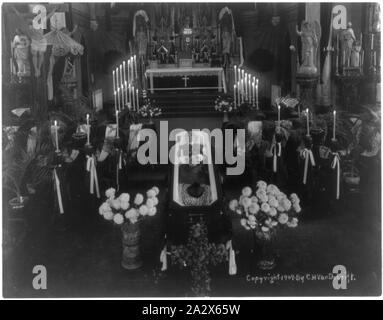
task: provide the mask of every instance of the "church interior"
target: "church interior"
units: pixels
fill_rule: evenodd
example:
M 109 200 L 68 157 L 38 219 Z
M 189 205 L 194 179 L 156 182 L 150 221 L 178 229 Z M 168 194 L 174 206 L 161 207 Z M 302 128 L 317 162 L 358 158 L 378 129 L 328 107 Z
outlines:
M 155 3 L 53 3 L 2 3 L 2 212 L 3 296 L 12 298 L 93 297 L 182 297 L 375 296 L 381 294 L 381 134 L 380 91 L 381 37 L 379 4 L 366 2 L 312 3 L 159 2 Z M 333 279 L 339 269 L 347 274 L 347 281 L 338 285 Z

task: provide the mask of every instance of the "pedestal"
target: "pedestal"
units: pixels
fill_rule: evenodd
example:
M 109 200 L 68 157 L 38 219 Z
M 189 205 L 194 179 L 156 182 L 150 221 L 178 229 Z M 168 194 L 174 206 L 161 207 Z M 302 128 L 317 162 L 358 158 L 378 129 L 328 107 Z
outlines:
M 300 98 L 303 104 L 304 108 L 309 108 L 311 112 L 313 110 L 315 98 L 315 94 L 318 81 L 318 75 L 310 75 L 312 76 L 307 75 L 297 74 L 296 78 L 300 88 Z
M 336 83 L 338 87 L 339 91 L 338 100 L 339 105 L 345 110 L 352 112 L 357 111 L 357 110 L 361 103 L 361 94 L 360 96 L 361 88 L 361 84 L 367 79 L 363 75 L 359 74 L 357 75 L 341 75 L 336 77 Z

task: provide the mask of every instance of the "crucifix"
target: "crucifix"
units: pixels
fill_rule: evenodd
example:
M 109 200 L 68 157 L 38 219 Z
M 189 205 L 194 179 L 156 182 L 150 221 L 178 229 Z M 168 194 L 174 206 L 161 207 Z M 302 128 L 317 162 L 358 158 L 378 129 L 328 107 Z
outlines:
M 190 78 L 185 75 L 185 76 L 181 78 L 185 81 L 184 87 L 185 85 L 185 89 L 187 86 L 187 82 Z

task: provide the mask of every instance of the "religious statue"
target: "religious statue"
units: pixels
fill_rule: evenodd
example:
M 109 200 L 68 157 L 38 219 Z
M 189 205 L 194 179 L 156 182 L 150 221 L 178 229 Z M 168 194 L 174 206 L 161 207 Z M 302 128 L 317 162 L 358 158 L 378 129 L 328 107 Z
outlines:
M 342 56 L 342 63 L 344 67 L 349 67 L 350 65 L 350 61 L 351 55 L 353 48 L 354 43 L 356 39 L 354 32 L 352 28 L 352 23 L 348 21 L 347 28 L 347 29 L 342 32 L 341 35 L 341 48 L 343 53 Z
M 313 22 L 303 21 L 301 25 L 301 31 L 299 31 L 297 25 L 296 30 L 297 35 L 301 37 L 302 45 L 302 62 L 297 73 L 307 75 L 317 75 L 317 56 L 318 48 L 320 43 L 321 29 L 319 23 L 316 21 Z
M 230 65 L 230 57 L 231 49 L 232 35 L 227 26 L 224 26 L 222 32 L 222 46 L 223 64 L 224 69 Z
M 164 41 L 164 39 L 161 39 L 160 46 L 158 50 L 157 51 L 158 58 L 160 62 L 161 63 L 163 64 L 167 62 L 168 50 L 165 46 Z
M 175 39 L 172 35 L 170 38 L 170 42 L 169 57 L 169 63 L 176 63 L 177 61 L 176 55 L 177 55 L 175 43 Z
M 200 55 L 203 63 L 207 63 L 209 60 L 209 48 L 206 42 L 206 39 L 204 39 L 202 45 L 201 49 L 200 50 Z
M 138 27 L 138 29 L 135 34 L 135 38 L 137 51 L 139 59 L 143 58 L 145 59 L 147 51 L 148 41 L 148 31 L 146 27 L 145 22 L 141 22 Z
M 30 76 L 29 52 L 30 42 L 29 38 L 22 32 L 18 29 L 16 29 L 16 34 L 12 42 L 12 55 L 16 62 L 17 66 L 17 77 L 25 77 Z
M 352 48 L 351 55 L 351 67 L 355 67 L 356 68 L 361 66 L 360 62 L 361 58 L 360 58 L 362 47 L 360 42 L 359 41 L 355 41 Z

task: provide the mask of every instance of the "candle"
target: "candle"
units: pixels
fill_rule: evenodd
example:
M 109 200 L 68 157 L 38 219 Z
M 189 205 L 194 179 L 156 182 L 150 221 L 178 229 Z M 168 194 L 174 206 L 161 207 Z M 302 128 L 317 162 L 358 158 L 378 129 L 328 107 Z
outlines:
M 306 112 L 307 127 L 307 136 L 310 136 L 309 129 L 310 131 L 309 126 L 309 110 L 307 107 Z
M 253 103 L 252 103 L 254 107 L 255 105 L 255 82 L 252 82 L 252 87 L 253 95 L 252 99 L 253 97 Z
M 123 74 L 124 78 L 123 76 L 123 82 L 126 83 L 126 63 L 127 62 L 123 61 Z
M 118 117 L 119 112 L 120 111 L 116 110 L 116 137 L 119 138 L 119 115 Z
M 237 106 L 236 97 L 236 86 L 234 83 L 234 108 L 238 107 Z
M 117 98 L 116 94 L 117 94 L 115 90 L 114 92 L 114 100 L 115 110 L 117 110 Z
M 377 64 L 376 63 L 376 51 L 374 51 L 374 66 L 375 68 Z
M 120 87 L 119 86 L 119 75 L 118 68 L 116 68 L 116 73 L 115 71 L 116 75 L 116 88 Z
M 121 86 L 122 88 L 123 82 L 123 75 L 122 64 L 120 64 L 120 70 L 119 68 L 120 72 L 120 82 L 119 86 Z
M 54 123 L 55 136 L 56 152 L 59 152 L 60 151 L 59 148 L 58 136 L 58 132 L 59 126 L 58 128 L 57 120 L 55 120 Z
M 125 103 L 124 94 L 124 83 L 122 83 L 121 86 L 121 108 L 124 108 Z M 122 110 L 120 109 L 119 109 L 120 111 Z
M 256 80 L 256 86 L 255 84 L 256 90 L 256 107 L 258 111 L 259 108 L 258 93 L 258 77 Z
M 333 113 L 333 136 L 332 140 L 334 140 L 335 142 L 336 138 L 336 110 L 334 110 Z
M 132 88 L 132 103 L 135 110 L 136 110 L 135 95 L 135 89 L 133 85 Z
M 241 79 L 241 70 L 242 69 L 238 68 L 238 83 Z M 239 88 L 238 87 L 238 89 L 239 89 Z
M 132 107 L 132 103 L 131 88 L 131 84 L 129 84 L 129 98 L 130 104 Z
M 128 99 L 128 94 L 127 89 L 128 91 L 127 83 L 125 80 L 125 100 L 127 105 L 129 105 L 130 101 Z
M 244 100 L 244 90 L 243 83 L 243 79 L 241 79 L 241 101 L 243 104 Z
M 278 103 L 278 126 L 280 129 L 280 111 L 281 107 Z
M 133 63 L 134 65 L 133 57 L 130 58 L 131 62 L 130 64 L 131 68 L 131 82 L 134 83 L 134 67 Z
M 115 73 L 114 69 L 112 74 L 113 78 L 113 91 L 115 92 L 116 85 L 115 80 Z
M 234 66 L 234 79 L 235 77 L 234 82 L 237 83 L 237 68 L 235 64 Z
M 89 118 L 89 114 L 86 115 L 87 127 L 87 144 L 90 145 L 90 129 Z
M 130 83 L 130 58 L 127 63 L 128 72 L 127 73 L 127 82 Z
M 375 49 L 374 48 L 374 34 L 372 34 L 371 37 L 371 50 Z
M 134 62 L 135 76 L 136 80 L 138 77 L 137 70 L 137 66 L 136 55 L 134 55 Z
M 362 50 L 361 55 L 360 63 L 361 69 L 363 69 L 364 61 L 364 50 Z
M 252 99 L 251 92 L 251 82 L 250 78 L 251 78 L 249 75 L 248 84 L 249 100 L 249 102 L 250 104 Z
M 120 110 L 121 106 L 120 108 L 120 89 L 118 86 L 117 90 L 117 94 L 118 106 L 117 111 Z
M 137 108 L 137 112 L 139 109 L 139 91 L 140 90 L 136 89 L 136 94 Z

